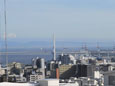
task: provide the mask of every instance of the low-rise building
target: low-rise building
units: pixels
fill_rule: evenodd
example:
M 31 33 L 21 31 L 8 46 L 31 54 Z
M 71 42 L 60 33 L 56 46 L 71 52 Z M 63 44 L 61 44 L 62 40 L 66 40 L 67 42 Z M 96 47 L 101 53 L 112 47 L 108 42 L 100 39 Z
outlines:
M 40 80 L 39 82 L 40 86 L 59 86 L 59 80 L 57 79 L 43 79 L 45 80 Z
M 44 79 L 44 77 L 42 73 L 42 72 L 37 73 L 39 74 L 31 74 L 30 77 L 30 82 L 38 82 L 39 80 Z

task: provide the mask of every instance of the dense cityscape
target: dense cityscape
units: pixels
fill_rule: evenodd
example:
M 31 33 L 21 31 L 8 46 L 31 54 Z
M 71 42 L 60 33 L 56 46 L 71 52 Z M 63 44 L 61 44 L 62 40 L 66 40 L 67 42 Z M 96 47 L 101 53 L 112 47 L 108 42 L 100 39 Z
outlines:
M 115 31 L 115 11 L 114 13 L 115 5 L 115 0 L 56 0 L 0 0 L 0 86 L 115 86 L 115 47 L 114 43 Z M 49 39 L 51 34 L 53 34 L 53 39 Z M 94 45 L 91 44 L 94 43 Z
M 1 65 L 0 70 L 0 82 L 6 82 L 6 81 L 10 82 L 15 83 L 15 85 L 15 86 L 20 86 L 19 83 L 23 83 L 23 85 L 24 86 L 29 85 L 26 83 L 30 83 L 28 84 L 34 86 L 113 86 L 115 85 L 114 81 L 115 81 L 114 77 L 115 73 L 115 60 L 114 58 L 115 52 L 114 48 L 110 50 L 104 49 L 106 50 L 102 50 L 98 45 L 96 50 L 89 50 L 87 46 L 85 45 L 79 50 L 75 52 L 56 52 L 55 37 L 53 43 L 52 55 L 52 59 L 50 60 L 45 61 L 45 58 L 39 57 L 33 58 L 31 61 L 32 64 L 25 64 L 17 62 L 13 62 L 8 64 L 8 68 L 4 66 Z M 1 85 L 0 86 L 3 86 L 3 84 L 6 86 L 5 84 L 9 84 L 7 83 L 0 83 Z M 10 86 L 13 86 L 11 83 Z M 17 83 L 18 83 L 17 85 L 16 84 Z

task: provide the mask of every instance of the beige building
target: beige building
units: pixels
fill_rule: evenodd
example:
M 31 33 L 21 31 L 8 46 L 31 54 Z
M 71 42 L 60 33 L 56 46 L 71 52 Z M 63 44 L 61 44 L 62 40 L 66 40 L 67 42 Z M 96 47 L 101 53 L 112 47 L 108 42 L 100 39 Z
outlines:
M 61 65 L 59 68 L 59 77 L 63 79 L 66 79 L 71 77 L 75 74 L 76 68 L 76 66 L 74 65 Z
M 4 75 L 5 74 L 5 70 L 4 69 L 0 69 L 0 75 Z
M 2 68 L 0 64 L 0 75 L 4 75 L 5 73 L 5 69 Z

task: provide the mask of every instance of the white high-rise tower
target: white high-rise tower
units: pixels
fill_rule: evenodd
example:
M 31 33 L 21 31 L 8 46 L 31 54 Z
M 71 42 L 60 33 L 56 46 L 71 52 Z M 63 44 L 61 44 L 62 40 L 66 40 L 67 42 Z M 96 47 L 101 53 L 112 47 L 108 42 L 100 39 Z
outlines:
M 55 39 L 55 35 L 53 35 L 53 59 L 55 62 L 56 58 L 56 50 Z

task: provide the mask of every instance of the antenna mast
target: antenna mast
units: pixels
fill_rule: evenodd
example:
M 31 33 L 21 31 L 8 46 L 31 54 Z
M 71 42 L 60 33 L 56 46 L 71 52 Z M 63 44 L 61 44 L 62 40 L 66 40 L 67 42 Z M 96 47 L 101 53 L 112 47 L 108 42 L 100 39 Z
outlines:
M 5 25 L 5 38 L 4 36 L 5 40 L 5 48 L 6 60 L 6 69 L 7 67 L 6 72 L 6 79 L 8 83 L 8 59 L 7 46 L 7 21 L 6 8 L 6 0 L 4 0 L 4 13 Z
M 2 37 L 1 32 L 1 9 L 0 12 L 0 43 L 1 41 L 1 37 L 2 39 L 1 35 Z M 1 57 L 1 49 L 0 52 L 0 64 L 2 64 Z M 0 46 L 1 48 L 1 43 Z

